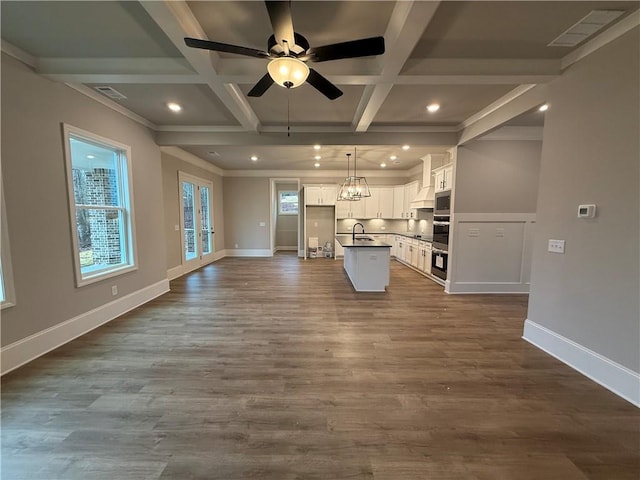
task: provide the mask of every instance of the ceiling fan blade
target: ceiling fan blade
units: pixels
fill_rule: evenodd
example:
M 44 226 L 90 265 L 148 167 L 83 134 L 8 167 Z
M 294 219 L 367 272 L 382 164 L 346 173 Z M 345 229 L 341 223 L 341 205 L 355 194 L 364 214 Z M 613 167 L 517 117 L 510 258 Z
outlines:
M 277 42 L 282 45 L 285 40 L 291 49 L 295 44 L 295 38 L 293 25 L 290 8 L 290 1 L 265 1 L 275 37 Z
M 310 56 L 310 60 L 314 62 L 320 62 L 340 59 L 362 57 L 366 56 L 379 55 L 385 53 L 385 45 L 383 36 L 374 37 L 339 43 L 313 48 L 309 49 L 306 53 Z
M 190 38 L 185 38 L 185 44 L 190 47 L 229 53 L 253 57 L 264 58 L 269 57 L 268 53 L 260 50 L 250 48 L 227 44 L 205 40 Z
M 306 81 L 324 95 L 331 100 L 334 100 L 343 95 L 343 92 L 339 89 L 333 84 L 315 70 L 310 68 L 309 76 Z
M 258 82 L 248 93 L 248 96 L 253 97 L 259 97 L 263 95 L 269 88 L 274 82 L 269 73 L 266 73 Z

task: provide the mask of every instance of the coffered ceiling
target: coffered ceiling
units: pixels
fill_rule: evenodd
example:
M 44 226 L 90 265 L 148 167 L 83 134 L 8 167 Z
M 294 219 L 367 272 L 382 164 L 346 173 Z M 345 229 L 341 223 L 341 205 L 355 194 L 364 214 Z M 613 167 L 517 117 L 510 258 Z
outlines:
M 159 145 L 179 147 L 225 170 L 339 170 L 345 166 L 345 153 L 358 146 L 363 169 L 378 169 L 383 162 L 388 170 L 406 170 L 420 164 L 420 157 L 430 152 L 439 153 L 458 142 L 462 131 L 491 112 L 557 77 L 588 39 L 572 47 L 549 47 L 549 43 L 593 10 L 618 10 L 623 13 L 595 35 L 637 19 L 638 1 L 292 1 L 291 9 L 295 30 L 305 36 L 312 47 L 372 36 L 385 36 L 386 52 L 380 56 L 315 63 L 313 67 L 345 93 L 332 102 L 308 84 L 289 90 L 273 85 L 261 98 L 248 97 L 249 90 L 266 72 L 267 60 L 186 48 L 183 37 L 193 37 L 265 50 L 272 29 L 263 1 L 7 1 L 1 2 L 2 49 L 53 80 L 66 83 L 155 129 Z M 542 126 L 543 114 L 532 110 L 540 96 L 514 110 L 511 126 Z M 110 100 L 94 88 L 108 85 L 127 98 Z M 323 145 L 319 167 L 314 167 L 315 143 Z M 167 102 L 179 103 L 183 110 L 176 114 L 167 109 Z M 432 115 L 424 108 L 431 103 L 440 103 L 440 110 Z M 401 150 L 402 144 L 411 144 L 411 150 Z

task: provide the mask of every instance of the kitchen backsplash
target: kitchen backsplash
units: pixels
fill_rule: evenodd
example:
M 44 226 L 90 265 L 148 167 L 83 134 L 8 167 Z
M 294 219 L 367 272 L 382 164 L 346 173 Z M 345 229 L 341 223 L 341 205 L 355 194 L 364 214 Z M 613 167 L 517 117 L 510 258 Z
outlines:
M 430 235 L 432 231 L 432 224 L 433 216 L 431 215 L 426 218 L 421 220 L 379 219 L 358 220 L 356 219 L 341 219 L 337 221 L 337 233 L 351 232 L 353 225 L 357 222 L 363 223 L 366 233 L 400 233 L 409 232 L 419 234 Z

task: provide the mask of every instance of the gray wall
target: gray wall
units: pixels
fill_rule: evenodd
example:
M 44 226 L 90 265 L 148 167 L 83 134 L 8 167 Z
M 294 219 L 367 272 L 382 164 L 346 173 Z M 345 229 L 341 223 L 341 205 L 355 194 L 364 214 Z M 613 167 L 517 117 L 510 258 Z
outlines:
M 298 215 L 280 215 L 276 199 L 275 208 L 276 212 L 275 247 L 297 247 L 298 243 Z M 278 196 L 280 191 L 297 191 L 299 192 L 297 183 L 282 183 L 278 182 L 276 185 L 276 190 Z M 299 194 L 299 200 L 301 200 L 301 196 Z
M 333 242 L 335 238 L 335 207 L 331 206 L 312 206 L 306 208 L 306 233 L 308 238 L 313 237 L 318 237 L 319 246 L 323 246 L 327 242 Z
M 635 29 L 572 66 L 558 79 L 549 85 L 549 108 L 545 121 L 537 215 L 537 231 L 533 255 L 532 280 L 528 319 L 533 321 L 635 371 L 640 371 L 639 250 L 639 158 L 638 134 L 640 130 L 639 99 L 639 27 Z M 577 219 L 578 204 L 595 202 L 599 209 L 598 217 L 592 220 Z M 566 239 L 566 255 L 547 253 L 547 239 Z
M 3 54 L 1 87 L 2 143 L 1 147 L 3 180 L 17 305 L 2 311 L 1 335 L 4 346 L 82 314 L 112 301 L 111 286 L 117 284 L 120 297 L 166 279 L 165 244 L 161 239 L 165 234 L 162 206 L 162 186 L 159 151 L 149 130 L 62 84 L 52 82 L 35 74 L 23 64 Z M 131 146 L 133 189 L 138 270 L 79 288 L 75 286 L 71 230 L 63 149 L 62 122 Z
M 454 213 L 534 213 L 536 208 L 542 142 L 538 141 L 485 141 L 479 140 L 457 148 Z
M 225 249 L 234 249 L 237 243 L 239 249 L 270 249 L 270 182 L 268 177 L 223 177 L 224 230 Z M 264 227 L 259 226 L 260 221 L 265 223 Z
M 162 179 L 164 207 L 164 234 L 166 246 L 167 269 L 181 265 L 182 259 L 180 231 L 175 231 L 175 225 L 180 225 L 180 198 L 178 177 L 179 171 L 213 182 L 213 206 L 214 252 L 224 249 L 223 183 L 220 176 L 190 163 L 163 152 L 161 156 L 162 162 Z

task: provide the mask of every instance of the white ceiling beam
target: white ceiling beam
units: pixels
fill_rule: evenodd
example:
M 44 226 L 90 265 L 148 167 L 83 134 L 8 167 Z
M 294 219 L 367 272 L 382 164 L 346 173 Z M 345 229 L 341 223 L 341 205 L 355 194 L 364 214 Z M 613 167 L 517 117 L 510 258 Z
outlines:
M 93 83 L 98 84 L 177 84 L 186 84 L 190 85 L 199 84 L 207 84 L 199 74 L 190 75 L 150 74 L 141 75 L 139 74 L 93 74 L 89 73 L 83 74 L 66 73 L 56 74 L 50 74 L 44 73 L 42 75 L 52 80 L 64 83 L 89 84 Z
M 367 130 L 393 87 L 393 83 L 400 73 L 404 65 L 433 17 L 440 2 L 405 1 L 407 2 L 396 2 L 385 35 L 386 52 L 381 58 L 381 73 L 382 81 L 376 84 L 375 88 L 365 90 L 356 113 L 352 122 L 353 127 L 356 132 L 363 132 Z
M 508 94 L 471 117 L 461 124 L 462 129 L 459 137 L 458 144 L 462 145 L 494 130 L 517 116 L 530 110 L 542 104 L 546 101 L 547 91 L 547 85 L 524 85 L 518 87 Z
M 253 145 L 311 145 L 318 142 L 317 132 L 300 132 L 296 131 L 291 136 L 287 136 L 286 129 L 280 132 L 263 131 L 260 135 L 250 132 L 217 132 L 195 131 L 166 131 L 160 128 L 155 139 L 159 146 L 236 145 L 240 146 Z M 356 133 L 352 132 L 325 132 L 321 138 L 324 145 L 401 145 L 406 143 L 415 146 L 454 146 L 457 142 L 458 134 L 452 131 L 438 132 L 394 132 Z
M 150 75 L 157 74 L 162 75 L 166 74 L 175 75 L 181 74 L 186 75 L 194 75 L 195 71 L 184 58 L 160 58 L 154 57 L 148 58 L 52 58 L 38 57 L 37 62 L 37 72 L 42 75 L 72 73 L 79 74 L 83 73 L 100 74 L 133 74 Z
M 184 42 L 184 37 L 194 37 L 206 39 L 204 32 L 185 1 L 160 1 L 146 0 L 140 2 L 151 17 L 173 43 L 191 66 L 202 78 L 203 82 L 207 84 L 225 106 L 244 128 L 250 131 L 257 132 L 262 128 L 259 119 L 248 103 L 245 97 L 236 95 L 219 78 L 211 60 L 218 56 L 208 51 L 187 47 Z

